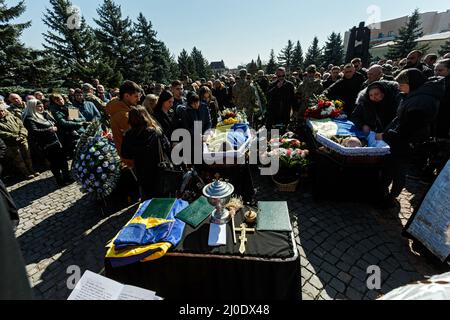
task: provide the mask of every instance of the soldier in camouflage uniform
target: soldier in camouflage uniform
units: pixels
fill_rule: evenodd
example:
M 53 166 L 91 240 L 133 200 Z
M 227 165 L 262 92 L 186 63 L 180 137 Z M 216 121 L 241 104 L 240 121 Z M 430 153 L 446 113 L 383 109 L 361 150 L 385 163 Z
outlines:
M 239 81 L 235 84 L 232 91 L 233 97 L 233 103 L 239 111 L 244 111 L 246 114 L 249 122 L 252 124 L 253 114 L 254 116 L 255 109 L 258 109 L 257 96 L 256 90 L 254 86 L 247 79 L 247 70 L 243 69 L 239 71 L 240 77 Z
M 322 83 L 320 79 L 315 79 L 315 75 L 317 70 L 315 65 L 311 65 L 306 69 L 307 75 L 301 84 L 298 86 L 296 94 L 298 101 L 300 107 L 297 116 L 298 119 L 302 119 L 304 115 L 306 110 L 309 106 L 310 100 L 315 95 L 320 95 L 324 91 Z
M 100 98 L 95 95 L 94 91 L 94 87 L 88 83 L 84 83 L 83 86 L 84 100 L 90 102 L 92 102 L 100 113 L 101 113 L 102 119 L 106 119 L 106 103 L 103 102 Z
M 11 114 L 22 120 L 22 114 L 26 107 L 26 104 L 18 94 L 12 93 L 9 95 L 9 99 L 8 99 L 10 104 L 8 110 Z
M 3 140 L 7 147 L 6 157 L 21 173 L 25 178 L 30 179 L 39 176 L 34 171 L 27 142 L 28 132 L 25 128 L 21 120 L 7 111 L 5 103 L 0 103 L 0 138 Z

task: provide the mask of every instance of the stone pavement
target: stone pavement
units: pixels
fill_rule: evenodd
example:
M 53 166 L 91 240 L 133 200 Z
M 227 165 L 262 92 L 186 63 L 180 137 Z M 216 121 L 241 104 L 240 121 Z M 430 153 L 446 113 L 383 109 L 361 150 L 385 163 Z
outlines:
M 420 257 L 412 252 L 409 241 L 401 237 L 401 231 L 424 192 L 425 186 L 410 181 L 401 196 L 402 209 L 398 212 L 391 211 L 387 212 L 378 211 L 367 205 L 358 203 L 316 202 L 301 185 L 298 192 L 293 194 L 277 193 L 269 177 L 255 177 L 255 184 L 258 190 L 258 200 L 287 200 L 298 230 L 296 235 L 301 256 L 301 287 L 303 300 L 353 299 L 372 299 L 395 288 L 425 277 L 448 271 L 431 258 Z M 79 266 L 82 273 L 86 270 L 103 273 L 104 246 L 132 216 L 138 205 L 119 209 L 110 207 L 104 210 L 93 200 L 81 193 L 76 184 L 58 190 L 50 172 L 46 172 L 36 179 L 15 184 L 10 183 L 8 188 L 20 209 L 21 222 L 16 234 L 22 249 L 30 281 L 37 299 L 66 299 L 70 293 L 66 284 L 68 278 L 67 267 L 74 265 Z M 382 286 L 380 291 L 371 291 L 366 287 L 367 269 L 371 264 L 381 267 Z

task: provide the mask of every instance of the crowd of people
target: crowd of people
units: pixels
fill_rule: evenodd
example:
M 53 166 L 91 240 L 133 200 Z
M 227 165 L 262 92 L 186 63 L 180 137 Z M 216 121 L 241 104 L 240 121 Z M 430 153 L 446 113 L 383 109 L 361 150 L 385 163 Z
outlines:
M 251 125 L 257 129 L 263 125 L 272 128 L 279 125 L 287 126 L 293 121 L 304 121 L 305 111 L 314 95 L 324 95 L 330 99 L 338 99 L 344 102 L 344 112 L 362 132 L 376 131 L 378 140 L 383 140 L 391 146 L 393 160 L 386 175 L 387 187 L 393 179 L 394 185 L 388 197 L 395 200 L 403 188 L 407 171 L 416 146 L 432 138 L 449 139 L 450 121 L 450 53 L 441 58 L 431 54 L 424 57 L 422 52 L 415 50 L 402 60 L 381 60 L 364 69 L 360 58 L 356 58 L 344 65 L 321 68 L 311 65 L 304 70 L 287 70 L 280 66 L 274 75 L 266 75 L 262 70 L 253 76 L 243 69 L 237 74 L 230 74 L 194 81 L 186 77 L 174 81 L 168 86 L 161 84 L 138 84 L 126 80 L 120 87 L 107 90 L 97 79 L 78 88 L 69 89 L 68 95 L 53 93 L 46 97 L 41 91 L 25 97 L 10 92 L 6 98 L 0 97 L 0 145 L 3 146 L 6 162 L 13 165 L 24 178 L 31 179 L 38 175 L 33 164 L 45 161 L 55 177 L 58 186 L 64 186 L 73 182 L 69 172 L 68 162 L 72 158 L 79 137 L 93 121 L 99 121 L 112 130 L 116 148 L 122 160 L 123 169 L 130 169 L 134 172 L 140 187 L 142 200 L 158 196 L 157 183 L 151 183 L 158 178 L 157 169 L 163 153 L 170 154 L 172 132 L 180 127 L 194 134 L 194 122 L 201 121 L 203 134 L 220 122 L 220 112 L 228 108 L 235 108 L 245 113 Z

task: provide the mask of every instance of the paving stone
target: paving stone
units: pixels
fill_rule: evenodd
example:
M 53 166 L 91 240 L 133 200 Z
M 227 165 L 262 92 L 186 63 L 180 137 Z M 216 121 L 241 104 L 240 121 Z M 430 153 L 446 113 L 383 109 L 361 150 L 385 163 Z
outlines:
M 329 285 L 336 290 L 341 293 L 345 292 L 346 285 L 341 281 L 336 278 L 333 278 L 329 284 Z

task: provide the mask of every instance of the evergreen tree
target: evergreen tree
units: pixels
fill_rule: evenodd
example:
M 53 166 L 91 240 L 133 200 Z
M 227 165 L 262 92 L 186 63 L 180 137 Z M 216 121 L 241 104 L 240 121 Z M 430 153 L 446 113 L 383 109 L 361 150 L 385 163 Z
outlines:
M 303 51 L 301 45 L 299 41 L 297 41 L 296 45 L 293 51 L 292 66 L 292 70 L 296 70 L 303 69 L 304 59 L 303 55 Z
M 5 0 L 0 0 L 0 85 L 15 85 L 16 83 L 18 74 L 23 66 L 23 56 L 27 54 L 27 52 L 23 45 L 19 40 L 24 29 L 28 28 L 32 24 L 30 22 L 15 24 L 9 23 L 10 21 L 20 17 L 26 8 L 23 1 L 19 2 L 16 6 L 8 7 L 5 2 Z
M 161 41 L 157 41 L 152 48 L 153 52 L 153 63 L 154 67 L 153 72 L 153 80 L 159 83 L 167 84 L 171 80 L 170 69 L 171 68 L 170 61 L 170 54 L 165 44 Z
M 320 47 L 319 49 L 318 38 L 314 37 L 312 44 L 309 48 L 306 54 L 304 63 L 305 67 L 307 67 L 314 64 L 318 67 L 321 65 L 322 61 L 322 55 Z
M 259 54 L 258 53 L 258 57 L 256 62 L 258 70 L 262 70 L 262 62 Z
M 323 63 L 327 65 L 332 64 L 338 66 L 342 64 L 344 59 L 344 55 L 343 42 L 340 34 L 336 34 L 335 32 L 332 32 L 327 41 L 325 45 L 323 59 Z
M 280 55 L 278 56 L 278 60 L 281 65 L 286 68 L 287 73 L 290 73 L 291 68 L 293 60 L 293 56 L 294 46 L 292 41 L 288 39 L 288 43 L 287 46 L 283 49 L 281 51 Z
M 153 79 L 153 72 L 154 68 L 153 61 L 153 52 L 152 47 L 157 40 L 156 38 L 157 34 L 153 29 L 151 21 L 148 21 L 142 13 L 140 13 L 137 19 L 137 23 L 134 24 L 134 29 L 136 40 L 137 50 L 136 54 L 137 56 L 137 60 L 139 64 L 138 71 L 134 77 L 135 81 L 146 84 L 150 83 Z
M 43 34 L 45 41 L 43 45 L 47 52 L 46 54 L 53 56 L 59 66 L 57 74 L 71 82 L 79 83 L 79 81 L 90 81 L 95 75 L 98 59 L 99 61 L 98 46 L 93 31 L 72 5 L 69 0 L 50 0 L 51 9 L 46 9 L 43 21 L 49 29 L 47 33 Z
M 275 56 L 274 51 L 272 48 L 270 55 L 269 61 L 266 67 L 266 73 L 270 75 L 275 73 L 277 68 L 277 62 Z
M 180 76 L 182 77 L 187 76 L 191 78 L 191 79 L 196 78 L 198 77 L 195 73 L 195 69 L 194 62 L 185 49 L 183 49 L 178 58 L 178 65 L 180 72 Z
M 193 60 L 194 64 L 195 72 L 198 78 L 208 78 L 209 74 L 208 69 L 209 65 L 200 50 L 199 50 L 195 47 L 194 47 L 191 53 L 191 59 Z
M 59 69 L 53 55 L 48 54 L 48 52 L 39 50 L 27 49 L 27 54 L 23 58 L 25 62 L 20 75 L 17 79 L 16 83 L 26 87 L 40 88 L 57 87 L 62 86 L 65 81 L 65 75 L 58 74 Z
M 419 10 L 415 9 L 405 26 L 399 29 L 399 36 L 395 39 L 394 44 L 388 47 L 388 53 L 386 54 L 386 58 L 391 59 L 397 59 L 406 57 L 410 52 L 417 49 L 422 51 L 425 53 L 430 48 L 428 44 L 419 47 L 417 39 L 423 36 L 423 29 L 421 26 Z
M 447 40 L 445 44 L 443 44 L 438 52 L 438 53 L 440 56 L 444 56 L 445 54 L 450 53 L 450 39 L 448 40 Z
M 122 18 L 121 6 L 117 5 L 111 0 L 104 0 L 103 4 L 97 9 L 98 19 L 93 19 L 100 28 L 94 31 L 101 45 L 103 55 L 113 64 L 114 70 L 118 70 L 125 79 L 134 79 L 139 72 L 138 59 L 138 50 L 133 33 L 132 22 L 128 17 Z M 62 0 L 53 0 L 56 1 L 64 1 Z
M 258 66 L 256 62 L 253 59 L 247 66 L 246 68 L 249 73 L 253 75 L 255 75 L 256 74 L 258 70 Z

